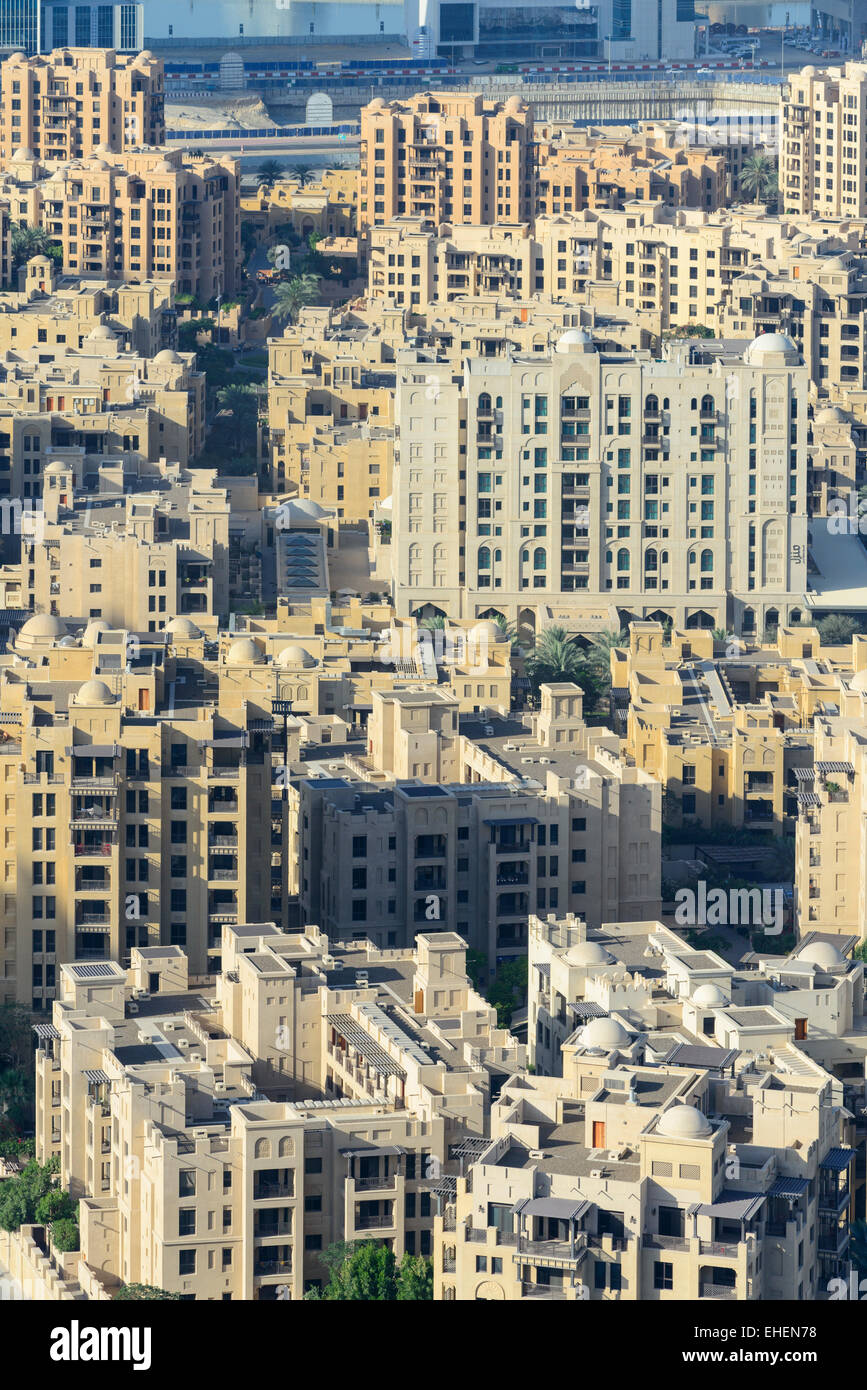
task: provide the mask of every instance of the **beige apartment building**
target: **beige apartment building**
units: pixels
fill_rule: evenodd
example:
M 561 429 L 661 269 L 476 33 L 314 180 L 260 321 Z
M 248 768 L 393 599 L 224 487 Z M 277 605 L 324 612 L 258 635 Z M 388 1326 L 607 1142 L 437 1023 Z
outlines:
M 810 780 L 806 780 L 798 799 L 800 814 L 796 829 L 795 911 L 798 929 L 801 935 L 814 930 L 867 939 L 867 896 L 862 849 L 862 826 L 865 779 L 865 749 L 867 745 L 867 710 L 864 703 L 867 671 L 862 644 L 860 669 L 847 681 L 849 696 L 839 715 L 815 718 L 815 759 Z
M 61 48 L 47 54 L 27 56 L 22 52 L 13 53 L 0 64 L 0 162 L 5 163 L 21 149 L 40 161 L 65 162 L 92 156 L 98 149 L 121 153 L 144 146 L 161 146 L 165 140 L 163 62 L 146 51 L 133 56 L 117 54 L 113 49 L 91 48 Z
M 122 350 L 124 343 L 102 317 L 78 348 L 59 343 L 49 352 L 39 342 L 3 351 L 4 378 L 0 392 L 0 496 L 29 499 L 42 497 L 44 472 L 50 462 L 70 469 L 75 490 L 93 485 L 104 462 L 117 465 L 122 459 L 143 465 L 152 460 L 174 460 L 185 466 L 203 449 L 205 429 L 205 378 L 196 368 L 195 355 L 162 348 L 153 358 Z
M 867 66 L 859 62 L 848 62 L 843 66 L 819 70 L 809 65 L 790 78 L 781 93 L 780 199 L 784 212 L 818 212 L 837 217 L 864 217 L 867 213 L 867 155 L 865 151 L 865 91 L 867 87 Z
M 355 169 L 323 169 L 318 180 L 302 185 L 292 177 L 279 179 L 272 185 L 258 187 L 254 193 L 244 193 L 241 198 L 241 215 L 262 233 L 270 237 L 277 237 L 281 228 L 290 227 L 296 236 L 305 240 L 312 234 L 322 237 L 355 237 L 359 178 Z
M 8 203 L 12 222 L 41 227 L 62 250 L 63 273 L 139 283 L 157 278 L 171 279 L 177 292 L 192 293 L 205 303 L 216 295 L 230 296 L 237 290 L 240 260 L 239 165 L 227 157 L 196 156 L 174 149 L 101 150 L 84 159 L 58 164 L 38 160 L 22 146 L 5 166 L 0 178 L 0 196 Z
M 552 216 L 589 209 L 616 209 L 629 200 L 660 201 L 669 207 L 695 207 L 709 212 L 724 207 L 730 200 L 730 162 L 726 154 L 704 147 L 685 144 L 680 126 L 645 125 L 636 130 L 603 131 L 595 128 L 539 131 L 536 170 L 536 213 Z
M 405 215 L 369 230 L 368 293 L 371 300 L 384 300 L 423 313 L 430 304 L 448 303 L 460 297 L 474 299 L 485 294 L 524 300 L 537 286 L 536 261 L 540 251 L 526 224 L 507 225 L 500 222 L 492 226 L 457 225 L 442 236 L 435 224 L 422 218 Z
M 341 757 L 338 748 L 329 762 L 293 767 L 286 844 L 295 846 L 302 921 L 316 922 L 338 939 L 368 936 L 383 947 L 405 945 L 427 921 L 455 931 L 486 956 L 490 968 L 526 952 L 528 914 L 553 910 L 577 911 L 593 922 L 654 917 L 659 899 L 661 790 L 654 778 L 619 761 L 616 737 L 584 726 L 580 689 L 564 685 L 544 687 L 541 712 L 525 721 L 488 712 L 458 719 L 457 703 L 435 690 L 374 695 L 367 757 Z
M 143 474 L 103 467 L 100 480 L 117 484 L 118 491 L 95 498 L 86 494 L 75 499 L 72 465 L 52 460 L 43 472 L 42 511 L 33 537 L 24 540 L 20 562 L 0 567 L 0 582 L 6 605 L 55 616 L 75 614 L 110 629 L 153 633 L 162 629 L 173 614 L 214 621 L 213 615 L 228 615 L 230 582 L 230 511 L 227 486 L 219 486 L 215 470 L 186 470 L 177 465 L 151 465 Z
M 398 102 L 371 101 L 361 112 L 361 164 L 358 224 L 360 235 L 403 214 L 424 217 L 438 225 L 530 222 L 534 212 L 534 140 L 532 111 L 516 96 L 503 103 L 488 101 L 478 93 L 424 92 Z
M 392 581 L 396 612 L 466 617 L 497 611 L 527 636 L 558 620 L 584 634 L 646 616 L 691 629 L 714 626 L 759 631 L 791 621 L 805 609 L 808 371 L 791 338 L 771 333 L 736 351 L 731 344 L 670 342 L 657 355 L 645 350 L 609 351 L 585 328 L 563 331 L 552 350 L 545 336 L 538 351 L 505 348 L 501 357 L 467 358 L 461 375 L 449 364 L 406 365 L 398 374 L 395 420 L 399 430 L 393 497 Z
M 62 1184 L 80 1199 L 81 1272 L 93 1297 L 111 1296 L 121 1282 L 150 1282 L 189 1299 L 298 1299 L 328 1278 L 319 1256 L 332 1242 L 375 1237 L 402 1253 L 432 1253 L 433 1183 L 454 1167 L 449 1152 L 467 1136 L 484 1134 L 492 1092 L 526 1061 L 524 1049 L 496 1025 L 495 1012 L 468 986 L 464 943 L 450 933 L 419 937 L 416 952 L 379 952 L 366 943 L 345 953 L 315 929 L 302 936 L 285 936 L 265 923 L 227 931 L 227 962 L 215 993 L 196 991 L 183 951 L 172 947 L 133 950 L 128 972 L 113 963 L 63 966 L 52 1022 L 37 1026 L 38 1151 L 42 1160 L 59 1155 Z
M 693 951 L 663 925 L 628 923 L 591 931 L 581 921 L 532 919 L 530 1029 L 536 1070 L 555 1057 L 563 1073 L 512 1078 L 493 1107 L 489 1147 L 473 1156 L 444 1202 L 435 1224 L 435 1298 L 499 1300 L 804 1300 L 829 1297 L 829 1281 L 845 1273 L 856 1158 L 840 1079 L 813 1056 L 813 1048 L 840 1059 L 863 1026 L 863 965 L 845 959 L 828 939 L 816 933 L 789 956 L 762 960 L 758 972 L 737 970 L 711 951 Z M 807 1011 L 799 1021 L 790 1009 Z
M 164 280 L 129 284 L 117 281 L 89 279 L 60 275 L 50 257 L 36 256 L 19 269 L 19 289 L 0 293 L 0 351 L 36 348 L 81 348 L 96 328 L 108 325 L 120 345 L 120 350 L 151 358 L 162 350 L 177 347 L 177 315 L 172 284 Z

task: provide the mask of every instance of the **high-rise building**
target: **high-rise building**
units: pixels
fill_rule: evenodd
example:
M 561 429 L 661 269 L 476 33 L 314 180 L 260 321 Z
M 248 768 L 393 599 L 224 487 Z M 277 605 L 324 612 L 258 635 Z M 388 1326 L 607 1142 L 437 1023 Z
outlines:
M 472 93 L 425 92 L 398 102 L 385 103 L 378 97 L 361 110 L 361 178 L 358 223 L 360 233 L 403 214 L 420 215 L 438 224 L 517 222 L 530 220 L 534 207 L 533 118 L 526 105 L 516 96 L 501 104 Z
M 117 153 L 144 146 L 161 145 L 165 138 L 163 62 L 145 51 L 133 57 L 121 57 L 111 48 L 62 48 L 40 57 L 13 53 L 0 66 L 0 162 L 6 163 L 19 149 L 40 161 L 66 161 L 90 157 L 97 151 Z
M 781 208 L 785 213 L 814 211 L 837 217 L 862 217 L 867 215 L 867 105 L 867 64 L 850 61 L 843 66 L 818 70 L 809 64 L 792 77 L 782 90 L 780 167 L 779 178 Z

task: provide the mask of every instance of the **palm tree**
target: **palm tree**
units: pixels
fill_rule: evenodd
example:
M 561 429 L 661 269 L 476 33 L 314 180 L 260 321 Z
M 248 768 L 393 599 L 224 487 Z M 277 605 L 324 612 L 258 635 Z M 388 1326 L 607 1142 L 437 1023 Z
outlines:
M 740 179 L 741 187 L 744 192 L 753 194 L 755 203 L 764 202 L 774 193 L 776 184 L 776 173 L 773 161 L 766 156 L 755 154 L 743 162 Z
M 299 183 L 302 188 L 313 181 L 315 172 L 312 167 L 303 164 L 294 166 L 292 170 L 292 177 Z
M 217 393 L 217 402 L 221 409 L 231 414 L 231 430 L 236 447 L 241 451 L 244 445 L 251 442 L 248 437 L 252 432 L 258 412 L 258 392 L 255 387 L 249 384 L 231 384 L 220 388 Z
M 287 319 L 292 323 L 296 323 L 302 308 L 316 300 L 319 288 L 319 278 L 310 274 L 292 277 L 294 278 L 277 286 L 272 312 L 277 319 Z
M 534 650 L 526 662 L 527 674 L 536 689 L 544 683 L 577 682 L 584 671 L 585 664 L 582 652 L 574 640 L 568 636 L 564 628 L 557 626 L 551 626 L 540 633 Z
M 282 177 L 283 171 L 279 162 L 273 159 L 263 161 L 259 168 L 256 175 L 257 186 L 269 190 Z
M 22 224 L 12 227 L 11 240 L 14 269 L 38 255 L 48 255 L 55 259 L 62 254 L 59 247 L 54 244 L 45 230 L 41 228 Z
M 592 643 L 587 655 L 590 660 L 595 658 L 604 659 L 606 666 L 610 664 L 610 655 L 611 651 L 621 647 L 628 642 L 629 638 L 628 632 L 624 629 L 617 630 L 609 629 L 599 633 L 592 639 Z
M 438 614 L 426 617 L 420 620 L 418 625 L 429 630 L 444 630 L 446 625 L 446 621 L 443 615 Z

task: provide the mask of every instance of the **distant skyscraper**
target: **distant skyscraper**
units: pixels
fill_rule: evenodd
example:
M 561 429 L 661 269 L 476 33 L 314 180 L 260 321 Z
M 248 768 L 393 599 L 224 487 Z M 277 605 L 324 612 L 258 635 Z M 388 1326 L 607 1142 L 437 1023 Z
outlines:
M 40 0 L 0 0 L 0 49 L 22 49 L 28 54 L 38 53 L 40 46 Z

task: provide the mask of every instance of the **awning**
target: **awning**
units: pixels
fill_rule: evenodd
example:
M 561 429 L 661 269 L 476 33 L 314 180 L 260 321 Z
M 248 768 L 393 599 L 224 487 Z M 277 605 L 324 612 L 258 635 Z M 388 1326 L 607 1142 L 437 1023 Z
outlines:
M 723 1069 L 732 1064 L 740 1054 L 738 1049 L 729 1049 L 685 1043 L 678 1043 L 664 1059 L 667 1065 L 695 1066 L 700 1068 Z
M 110 1084 L 111 1079 L 105 1071 L 100 1069 L 85 1069 L 83 1072 L 85 1079 L 90 1083 L 99 1085 L 106 1084 Z
M 817 761 L 815 764 L 815 770 L 821 774 L 834 773 L 845 773 L 849 775 L 854 775 L 855 769 L 851 762 L 831 760 L 829 761 Z
M 814 779 L 814 768 L 809 768 L 797 767 L 793 769 L 793 774 L 797 782 L 812 782 Z
M 585 1020 L 596 1018 L 603 1018 L 608 1016 L 607 1011 L 600 1005 L 592 1001 L 588 1001 L 584 1000 L 575 1002 L 571 1004 L 567 1003 L 566 1007 L 570 1009 L 575 1018 Z
M 852 1163 L 855 1153 L 854 1149 L 836 1148 L 829 1151 L 820 1162 L 819 1167 L 831 1171 L 842 1172 Z
M 373 1146 L 361 1149 L 339 1149 L 341 1156 L 351 1159 L 364 1157 L 399 1156 L 406 1151 L 398 1146 L 392 1145 L 388 1146 Z
M 39 1023 L 33 1026 L 33 1030 L 40 1039 L 51 1040 L 59 1039 L 61 1035 L 58 1029 L 52 1024 Z
M 768 1191 L 768 1196 L 794 1198 L 803 1194 L 807 1189 L 809 1184 L 807 1179 L 794 1177 L 778 1177 Z
M 117 758 L 122 751 L 120 745 L 114 744 L 101 745 L 97 744 L 74 745 L 66 751 L 72 757 L 97 758 Z
M 702 1216 L 709 1216 L 713 1218 L 735 1220 L 749 1220 L 759 1211 L 766 1199 L 766 1194 L 754 1193 L 745 1193 L 724 1189 L 714 1203 L 700 1204 L 697 1209 L 697 1213 Z
M 578 1201 L 566 1198 L 535 1198 L 519 1201 L 512 1209 L 516 1215 L 563 1220 L 577 1220 L 584 1216 L 593 1204 L 585 1199 Z
M 528 815 L 522 816 L 485 819 L 483 824 L 492 826 L 515 826 L 529 824 L 539 824 L 538 818 Z

